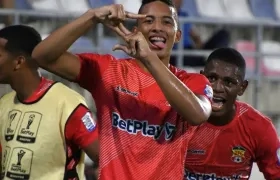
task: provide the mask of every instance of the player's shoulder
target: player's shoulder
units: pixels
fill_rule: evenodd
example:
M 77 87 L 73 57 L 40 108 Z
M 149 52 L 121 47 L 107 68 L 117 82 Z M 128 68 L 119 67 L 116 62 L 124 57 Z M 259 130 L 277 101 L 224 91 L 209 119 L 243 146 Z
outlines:
M 86 60 L 84 59 L 88 60 L 97 61 L 95 60 L 106 61 L 114 61 L 119 59 L 114 56 L 110 54 L 106 54 L 92 53 L 80 53 L 75 55 L 77 56 L 81 59 Z
M 254 108 L 250 105 L 244 102 L 238 101 L 236 102 L 236 106 L 238 106 L 239 110 L 239 117 L 241 121 L 248 123 L 246 124 L 250 125 L 254 124 L 254 127 L 262 127 L 262 128 L 266 126 L 270 126 L 272 122 L 270 118 L 260 112 L 256 109 Z
M 170 69 L 176 77 L 180 79 L 180 80 L 189 81 L 197 80 L 204 81 L 208 82 L 208 80 L 203 74 L 197 73 L 193 71 L 189 71 L 175 67 L 176 66 L 170 66 Z
M 54 92 L 61 98 L 65 101 L 69 102 L 70 101 L 77 101 L 82 103 L 86 102 L 85 101 L 84 97 L 77 92 L 63 84 L 64 83 L 58 82 L 56 82 L 51 89 L 52 89 L 52 92 Z

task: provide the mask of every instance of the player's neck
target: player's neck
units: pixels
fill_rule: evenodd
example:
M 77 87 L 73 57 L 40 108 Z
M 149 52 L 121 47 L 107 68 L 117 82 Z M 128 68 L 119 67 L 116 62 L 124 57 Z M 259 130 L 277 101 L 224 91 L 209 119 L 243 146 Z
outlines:
M 236 111 L 236 110 L 235 106 L 230 112 L 224 114 L 226 115 L 222 116 L 213 116 L 211 115 L 208 120 L 207 122 L 215 126 L 224 126 L 228 124 L 234 119 Z
M 32 95 L 33 92 L 36 91 L 36 90 L 40 84 L 41 80 L 41 78 L 38 72 L 36 71 L 28 71 L 23 73 L 25 74 L 23 75 L 18 76 L 14 78 L 13 77 L 11 84 L 10 84 L 12 89 L 17 93 L 17 98 L 18 96 L 19 100 L 23 101 Z

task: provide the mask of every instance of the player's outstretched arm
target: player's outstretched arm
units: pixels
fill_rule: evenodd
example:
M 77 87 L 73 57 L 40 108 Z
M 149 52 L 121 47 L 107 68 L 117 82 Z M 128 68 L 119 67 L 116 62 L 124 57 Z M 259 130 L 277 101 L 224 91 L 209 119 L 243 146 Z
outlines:
M 256 139 L 256 161 L 260 170 L 264 175 L 265 178 L 270 180 L 271 179 L 280 180 L 280 144 L 279 139 L 277 135 L 276 129 L 274 127 L 272 123 L 269 119 L 266 119 L 264 124 L 261 124 L 258 130 L 259 131 L 255 133 L 255 137 L 251 137 L 255 139 Z
M 78 58 L 74 55 L 67 52 L 71 45 L 80 37 L 84 34 L 92 27 L 98 23 L 101 23 L 114 30 L 119 22 L 121 22 L 128 18 L 136 19 L 145 17 L 146 16 L 125 12 L 122 5 L 114 4 L 111 5 L 89 10 L 84 14 L 75 20 L 64 26 L 55 31 L 38 45 L 33 51 L 32 56 L 38 63 L 41 67 L 52 72 L 72 81 L 76 79 L 79 73 L 80 69 L 80 62 Z
M 124 27 L 123 24 L 119 24 L 119 30 L 115 31 L 127 42 L 128 46 L 120 45 L 116 45 L 112 50 L 121 50 L 141 61 L 153 76 L 157 82 L 171 106 L 188 122 L 193 125 L 198 125 L 204 122 L 209 118 L 211 111 L 211 104 L 209 100 L 204 96 L 197 96 L 182 82 L 164 65 L 158 57 L 155 52 L 152 52 L 145 38 L 142 33 L 137 31 L 131 32 Z M 196 82 L 197 84 L 202 83 L 200 82 Z

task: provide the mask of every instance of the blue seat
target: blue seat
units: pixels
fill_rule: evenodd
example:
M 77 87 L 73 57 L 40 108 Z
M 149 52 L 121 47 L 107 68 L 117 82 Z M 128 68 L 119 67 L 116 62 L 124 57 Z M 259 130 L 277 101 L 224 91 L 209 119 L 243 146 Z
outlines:
M 107 5 L 114 4 L 115 3 L 114 0 L 88 0 L 90 7 L 93 8 L 99 7 Z
M 273 0 L 249 0 L 249 3 L 253 14 L 256 18 L 273 19 L 277 19 L 277 18 L 274 6 Z
M 194 17 L 198 17 L 199 15 L 196 4 L 195 0 L 183 0 L 182 6 L 181 7 L 181 11 L 185 12 L 189 15 L 188 16 Z
M 27 0 L 15 0 L 15 7 L 16 9 L 20 9 L 27 10 L 32 9 L 32 7 Z

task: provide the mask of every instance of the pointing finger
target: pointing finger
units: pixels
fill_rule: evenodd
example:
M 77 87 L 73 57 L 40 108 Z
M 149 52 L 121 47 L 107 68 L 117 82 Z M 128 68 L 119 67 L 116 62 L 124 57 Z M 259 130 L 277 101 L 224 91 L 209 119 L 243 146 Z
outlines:
M 147 15 L 141 14 L 137 14 L 129 12 L 126 12 L 126 18 L 135 19 L 139 19 L 147 17 L 145 16 Z

